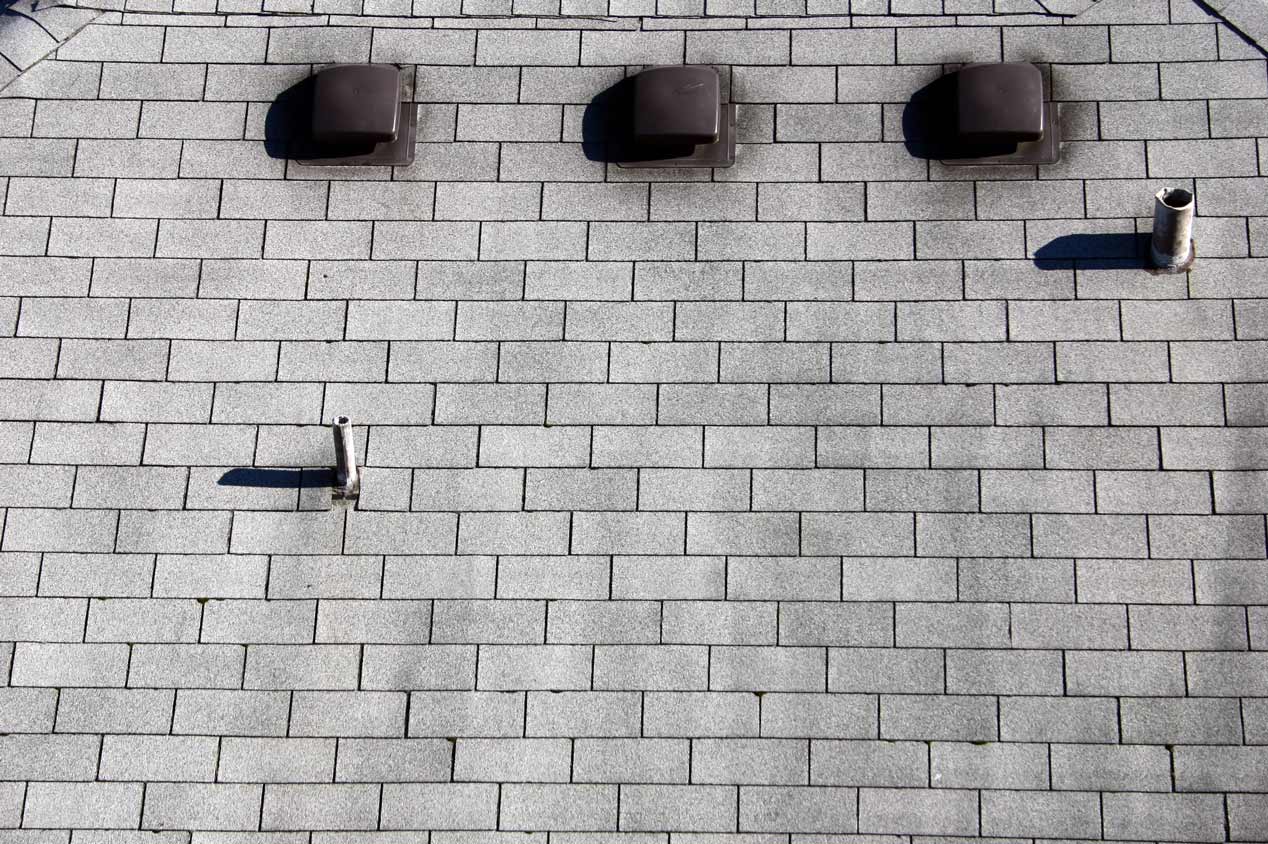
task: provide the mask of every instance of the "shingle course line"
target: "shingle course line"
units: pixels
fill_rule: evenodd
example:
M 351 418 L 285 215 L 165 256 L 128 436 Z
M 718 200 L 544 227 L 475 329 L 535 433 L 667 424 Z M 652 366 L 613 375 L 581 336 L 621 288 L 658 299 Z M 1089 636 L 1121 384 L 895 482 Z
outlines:
M 119 27 L 153 57 L 238 71 L 330 39 L 372 56 L 393 38 L 458 65 L 426 95 L 419 163 L 376 188 L 251 158 L 253 141 L 6 139 L 3 152 L 43 158 L 0 176 L 7 211 L 40 259 L 0 264 L 1 335 L 11 335 L 0 418 L 41 416 L 35 424 L 0 422 L 1 462 L 34 466 L 42 498 L 0 499 L 0 569 L 20 593 L 87 603 L 85 588 L 119 597 L 86 614 L 78 643 L 112 635 L 108 619 L 147 606 L 117 685 L 188 662 L 195 683 L 215 685 L 214 650 L 144 640 L 191 635 L 156 621 L 202 596 L 194 642 L 219 638 L 217 613 L 245 651 L 230 698 L 185 688 L 135 715 L 146 732 L 292 736 L 321 691 L 243 691 L 247 685 L 344 685 L 356 690 L 326 706 L 349 717 L 315 738 L 342 751 L 322 772 L 327 802 L 368 827 L 448 824 L 399 814 L 437 794 L 482 827 L 679 828 L 681 795 L 725 795 L 718 824 L 733 832 L 790 811 L 816 831 L 1156 838 L 1142 811 L 1204 838 L 1255 828 L 1232 777 L 1199 794 L 1174 791 L 1202 771 L 1197 746 L 1241 769 L 1230 746 L 1262 738 L 1262 574 L 1265 499 L 1254 454 L 1261 438 L 1256 218 L 1253 177 L 1263 172 L 1262 129 L 1223 100 L 1249 61 L 1209 18 L 1159 4 L 1097 6 L 1078 25 L 1046 30 L 1052 19 L 961 16 L 960 48 L 1055 61 L 1060 96 L 1090 102 L 1117 78 L 1149 102 L 1068 103 L 1066 163 L 1021 180 L 908 163 L 894 126 L 909 87 L 950 49 L 937 16 L 816 19 L 832 5 L 812 3 L 805 18 L 781 8 L 721 9 L 703 25 L 651 17 L 602 34 L 594 21 L 530 19 L 537 36 L 444 17 L 363 35 L 368 20 L 336 15 L 312 34 L 266 17 L 225 15 L 215 30 L 237 55 L 195 54 L 179 18 L 128 12 L 114 20 L 167 26 L 162 39 Z M 706 46 L 741 51 L 727 80 L 749 105 L 740 165 L 699 184 L 678 173 L 666 183 L 580 161 L 572 148 L 581 105 L 530 91 L 529 65 L 563 91 L 601 67 L 653 59 L 661 44 L 675 62 Z M 1192 277 L 1138 283 L 1092 257 L 1036 272 L 1030 253 L 1061 234 L 1140 231 L 1146 173 L 1174 173 L 1199 194 L 1202 258 Z M 491 789 L 427 793 L 389 766 L 372 777 L 388 789 L 332 788 L 355 763 L 363 710 L 409 687 L 393 736 L 458 740 L 438 779 L 466 779 L 456 756 L 488 747 Z M 326 528 L 321 489 L 233 490 L 212 484 L 225 466 L 321 466 L 329 455 L 321 419 L 350 402 L 363 416 L 370 484 L 360 509 Z M 28 176 L 46 176 L 47 203 L 83 178 L 110 179 L 109 212 L 162 221 L 144 259 L 57 259 L 71 229 L 110 231 L 91 210 L 34 206 Z M 569 741 L 565 780 L 616 764 L 625 788 L 526 790 L 493 748 L 505 736 Z M 121 557 L 22 552 L 46 512 L 85 519 L 114 513 Z M 317 793 L 275 782 L 240 793 L 256 831 Z M 114 45 L 85 42 L 49 72 L 96 71 L 83 103 L 110 93 Z M 783 99 L 887 100 L 841 107 L 861 133 L 834 125 L 838 103 L 805 108 L 827 128 L 803 135 Z M 1164 131 L 1188 115 L 1172 87 L 1203 73 L 1201 131 Z M 141 438 L 116 454 L 83 423 L 116 418 Z M 878 759 L 881 738 L 933 742 L 914 765 Z M 226 100 L 206 70 L 195 96 L 208 103 L 265 102 L 256 81 Z M 1173 17 L 1195 21 L 1162 57 L 1147 48 Z M 864 62 L 833 74 L 832 89 L 784 90 L 841 60 Z M 147 825 L 167 786 L 151 781 L 127 823 Z M 414 250 L 443 237 L 446 251 L 382 261 L 394 235 Z M 450 501 L 435 497 L 465 477 L 502 478 L 507 502 L 492 481 Z M 27 673 L 37 638 L 57 638 L 57 621 L 4 657 Z M 264 606 L 273 614 L 311 612 L 311 627 L 252 622 Z M 274 553 L 176 556 L 179 542 Z M 173 93 L 130 99 L 156 115 L 188 101 Z M 1079 765 L 1096 804 L 1055 787 Z M 773 786 L 788 759 L 769 748 L 797 748 L 794 789 Z M 473 553 L 486 550 L 600 551 L 539 559 Z M 31 100 L 18 134 L 55 133 Z M 542 140 L 519 142 L 537 113 L 557 115 Z M 119 736 L 137 728 L 122 720 L 65 733 Z M 426 629 L 392 625 L 396 613 L 427 608 Z M 485 43 L 532 45 L 536 56 L 491 55 Z M 600 711 L 630 745 L 592 736 Z M 108 350 L 136 364 L 123 372 L 86 356 Z M 818 795 L 853 800 L 852 811 L 826 815 Z M 1215 152 L 1227 153 L 1226 169 L 1192 183 Z M 1181 747 L 1161 782 L 1154 751 Z M 540 608 L 541 615 L 506 622 L 502 606 Z M 893 232 L 898 249 L 849 252 Z M 1128 777 L 1116 769 L 1117 752 L 1142 754 Z M 1070 829 L 1014 804 L 1055 809 Z M 257 104 L 232 134 L 256 134 Z M 643 759 L 657 751 L 667 773 L 648 775 Z M 249 700 L 259 713 L 213 722 Z M 210 258 L 211 248 L 257 256 L 249 261 Z M 1043 747 L 1042 780 L 1028 766 L 1034 747 Z M 580 231 L 571 242 L 523 236 Z M 214 183 L 215 205 L 193 196 Z M 287 195 L 264 190 L 285 174 Z M 584 692 L 524 691 L 575 684 Z M 657 791 L 664 778 L 693 790 Z

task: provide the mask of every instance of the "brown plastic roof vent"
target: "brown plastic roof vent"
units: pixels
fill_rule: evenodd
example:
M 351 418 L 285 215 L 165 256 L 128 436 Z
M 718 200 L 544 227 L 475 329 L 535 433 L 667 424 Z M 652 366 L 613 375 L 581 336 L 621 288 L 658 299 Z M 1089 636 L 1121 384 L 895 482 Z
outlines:
M 311 165 L 381 165 L 404 166 L 413 162 L 417 128 L 417 113 L 400 69 L 393 65 L 377 64 L 337 64 L 320 69 L 312 78 L 311 115 L 307 141 L 299 158 L 300 163 Z
M 721 102 L 721 87 L 718 73 L 714 68 L 705 66 L 661 66 L 645 69 L 633 78 L 631 104 L 631 137 L 618 164 L 623 167 L 692 168 L 722 168 L 734 165 L 736 106 Z
M 1052 164 L 1059 158 L 1059 138 L 1058 113 L 1055 105 L 1044 101 L 1044 80 L 1039 68 L 1030 63 L 1009 62 L 966 65 L 955 72 L 955 122 L 956 142 L 963 154 L 944 160 L 951 165 L 1018 164 Z
M 391 65 L 348 64 L 329 67 L 316 74 L 312 118 L 312 136 L 317 143 L 329 145 L 379 143 L 391 141 L 397 136 L 400 82 L 398 69 Z
M 652 67 L 636 75 L 634 79 L 634 101 L 633 130 L 635 142 L 647 144 L 708 144 L 718 141 L 721 105 L 720 82 L 717 72 L 711 68 L 695 66 Z
M 970 64 L 960 70 L 957 99 L 958 133 L 967 140 L 1026 142 L 1039 140 L 1044 134 L 1043 81 L 1039 68 L 1027 63 Z

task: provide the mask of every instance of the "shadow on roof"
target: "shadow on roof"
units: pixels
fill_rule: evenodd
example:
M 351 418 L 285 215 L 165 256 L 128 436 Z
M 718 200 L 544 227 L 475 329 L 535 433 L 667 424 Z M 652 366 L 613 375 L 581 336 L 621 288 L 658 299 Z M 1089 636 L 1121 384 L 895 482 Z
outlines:
M 276 97 L 266 113 L 264 146 L 269 157 L 277 159 L 300 157 L 297 152 L 302 151 L 308 134 L 314 86 L 313 77 L 309 76 L 284 90 Z
M 617 82 L 594 97 L 584 110 L 582 121 L 582 148 L 587 159 L 595 162 L 612 163 L 678 158 L 692 155 L 696 148 L 694 144 L 669 145 L 654 148 L 636 145 L 633 140 L 634 92 L 634 77 L 630 76 Z
M 935 160 L 949 160 L 1006 155 L 1017 152 L 1016 142 L 1005 142 L 990 147 L 979 142 L 970 147 L 958 138 L 956 127 L 957 121 L 956 110 L 958 76 L 955 70 L 937 78 L 914 93 L 904 108 L 902 114 L 902 131 L 905 148 L 912 157 Z
M 595 96 L 585 108 L 582 119 L 582 148 L 587 160 L 602 162 L 616 162 L 630 159 L 629 152 L 619 140 L 632 135 L 633 89 L 633 76 L 619 81 Z
M 1062 235 L 1038 248 L 1034 254 L 1034 262 L 1040 269 L 1057 269 L 1068 268 L 1072 262 L 1085 269 L 1125 269 L 1146 268 L 1150 234 L 1133 233 L 1093 233 Z
M 329 487 L 332 483 L 334 473 L 328 468 L 287 469 L 271 468 L 241 467 L 228 470 L 216 481 L 219 486 L 251 487 L 272 489 Z

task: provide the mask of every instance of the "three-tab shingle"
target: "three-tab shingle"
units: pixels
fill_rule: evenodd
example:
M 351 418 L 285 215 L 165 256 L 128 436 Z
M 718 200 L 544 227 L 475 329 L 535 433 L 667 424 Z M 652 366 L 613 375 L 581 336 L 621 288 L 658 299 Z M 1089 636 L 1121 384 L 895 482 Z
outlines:
M 1033 3 L 734 0 L 373 0 L 332 3 L 148 1 L 111 8 L 24 74 L 0 73 L 0 612 L 0 843 L 129 841 L 344 844 L 556 840 L 561 844 L 808 844 L 822 839 L 1260 841 L 1268 825 L 1268 530 L 1268 310 L 1262 284 L 1268 247 L 1268 67 L 1240 0 L 1217 16 L 1190 0 Z M 909 98 L 959 63 L 1033 61 L 1062 121 L 1059 164 L 959 167 L 923 157 Z M 403 167 L 308 167 L 283 159 L 275 97 L 329 62 L 398 62 L 419 121 L 414 163 Z M 596 95 L 649 64 L 712 65 L 738 115 L 736 165 L 726 170 L 626 169 L 607 162 Z M 1151 275 L 1142 265 L 1155 193 L 1166 185 L 1195 193 L 1197 261 L 1187 274 Z M 355 506 L 330 501 L 330 419 L 351 416 L 363 491 Z M 21 2 L 0 20 L 0 53 L 29 20 Z

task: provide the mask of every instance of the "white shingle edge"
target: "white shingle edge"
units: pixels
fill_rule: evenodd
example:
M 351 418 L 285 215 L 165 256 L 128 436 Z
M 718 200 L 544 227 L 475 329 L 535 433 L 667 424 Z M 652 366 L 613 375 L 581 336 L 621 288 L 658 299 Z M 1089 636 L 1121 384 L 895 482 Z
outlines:
M 1062 16 L 1077 16 L 1087 11 L 1101 0 L 1036 0 L 1050 14 Z
M 1206 5 L 1214 11 L 1244 36 L 1262 49 L 1268 50 L 1268 0 L 1209 0 Z
M 1268 0 L 1195 0 L 1198 4 L 1209 9 L 1261 49 L 1268 51 Z M 1035 0 L 1050 14 L 1061 16 L 1078 16 L 1090 10 L 1100 2 L 1112 2 L 1112 0 Z
M 0 91 L 22 73 L 51 53 L 102 14 L 100 10 L 80 7 L 57 0 L 23 0 L 8 5 L 7 1 L 0 4 L 0 46 L 7 42 L 2 33 L 9 29 L 9 38 L 14 39 L 9 50 L 0 50 Z M 27 22 L 19 31 L 20 22 Z M 12 47 L 20 48 L 21 55 Z

